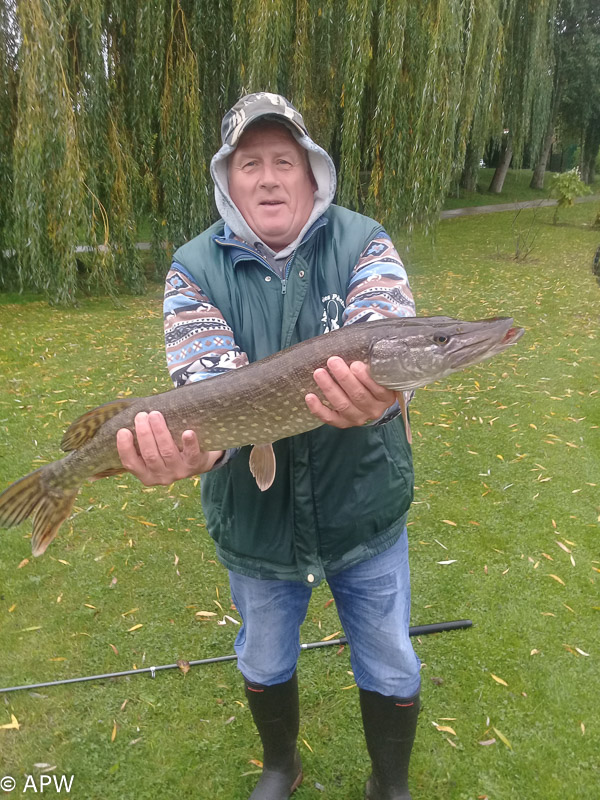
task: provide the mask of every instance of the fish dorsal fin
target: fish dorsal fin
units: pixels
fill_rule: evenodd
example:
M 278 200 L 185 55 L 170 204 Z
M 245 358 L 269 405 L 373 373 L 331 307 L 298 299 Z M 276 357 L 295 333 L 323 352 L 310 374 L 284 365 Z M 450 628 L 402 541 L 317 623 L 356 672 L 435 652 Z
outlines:
M 134 402 L 134 398 L 122 398 L 101 405 L 85 413 L 72 423 L 63 436 L 61 443 L 61 447 L 63 451 L 69 451 L 76 450 L 93 437 L 104 423 L 128 407 Z
M 252 449 L 250 455 L 249 464 L 252 475 L 255 477 L 257 485 L 261 491 L 266 491 L 272 484 L 275 478 L 276 466 L 275 456 L 272 444 L 255 445 Z

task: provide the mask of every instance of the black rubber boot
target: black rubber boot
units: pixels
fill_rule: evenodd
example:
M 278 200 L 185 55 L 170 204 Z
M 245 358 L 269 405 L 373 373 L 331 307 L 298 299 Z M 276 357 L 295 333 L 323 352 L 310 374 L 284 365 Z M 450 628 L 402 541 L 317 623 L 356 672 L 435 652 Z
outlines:
M 375 692 L 359 689 L 360 701 L 367 748 L 372 762 L 372 773 L 366 784 L 365 796 L 366 800 L 411 800 L 408 784 L 409 761 L 415 736 L 420 705 L 418 693 L 412 697 L 407 698 L 387 697 Z
M 303 776 L 300 756 L 296 745 L 299 729 L 299 706 L 297 676 L 296 672 L 288 682 L 271 686 L 266 686 L 245 680 L 246 697 L 263 745 L 263 772 L 249 800 L 287 800 L 300 784 Z

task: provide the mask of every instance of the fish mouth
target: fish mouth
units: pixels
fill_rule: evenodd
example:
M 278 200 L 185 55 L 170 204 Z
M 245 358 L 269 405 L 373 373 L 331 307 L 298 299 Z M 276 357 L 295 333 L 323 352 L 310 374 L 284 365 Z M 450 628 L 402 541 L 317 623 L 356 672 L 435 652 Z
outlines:
M 469 366 L 492 357 L 502 352 L 517 342 L 524 335 L 524 329 L 514 325 L 512 317 L 497 317 L 464 325 L 458 332 L 457 345 L 450 363 L 453 361 L 452 370 Z M 461 334 L 465 336 L 463 341 Z
M 515 343 L 523 336 L 524 332 L 524 328 L 514 326 L 509 329 L 500 343 L 501 345 L 505 346 L 509 346 Z

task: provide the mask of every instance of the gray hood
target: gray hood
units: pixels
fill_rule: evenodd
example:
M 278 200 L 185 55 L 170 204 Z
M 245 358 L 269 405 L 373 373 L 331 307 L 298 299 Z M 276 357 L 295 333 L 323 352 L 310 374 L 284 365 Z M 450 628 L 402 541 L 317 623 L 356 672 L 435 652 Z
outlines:
M 301 115 L 290 102 L 280 95 L 261 92 L 242 97 L 224 117 L 221 130 L 222 146 L 212 159 L 210 169 L 215 188 L 215 201 L 219 212 L 233 233 L 251 245 L 260 244 L 261 250 L 276 260 L 286 259 L 298 245 L 309 228 L 327 209 L 333 201 L 336 188 L 336 174 L 333 162 L 328 153 L 310 138 Z M 253 232 L 230 197 L 228 182 L 228 158 L 234 151 L 244 130 L 258 118 L 267 118 L 285 125 L 300 145 L 307 151 L 309 162 L 317 185 L 312 213 L 296 239 L 282 250 L 276 253 Z

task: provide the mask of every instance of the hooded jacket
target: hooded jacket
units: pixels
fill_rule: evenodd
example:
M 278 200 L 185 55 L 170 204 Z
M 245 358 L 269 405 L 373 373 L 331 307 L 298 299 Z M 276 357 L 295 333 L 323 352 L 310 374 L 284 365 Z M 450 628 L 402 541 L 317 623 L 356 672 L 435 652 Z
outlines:
M 211 163 L 217 204 L 224 218 L 175 252 L 165 291 L 165 331 L 169 369 L 176 385 L 206 379 L 337 327 L 376 317 L 413 315 L 415 310 L 404 269 L 391 241 L 378 222 L 330 203 L 335 190 L 335 172 L 330 157 L 295 122 L 286 122 L 298 142 L 307 150 L 318 188 L 313 212 L 295 242 L 280 253 L 275 253 L 250 230 L 229 197 L 226 162 L 240 137 L 224 136 L 224 144 Z M 412 459 L 400 417 L 385 423 L 342 430 L 327 426 L 274 443 L 277 471 L 273 487 L 261 493 L 248 469 L 249 447 L 225 455 L 220 468 L 202 476 L 202 506 L 220 559 L 230 570 L 259 578 L 300 580 L 313 587 L 323 578 L 378 554 L 394 543 L 402 533 L 413 492 Z

